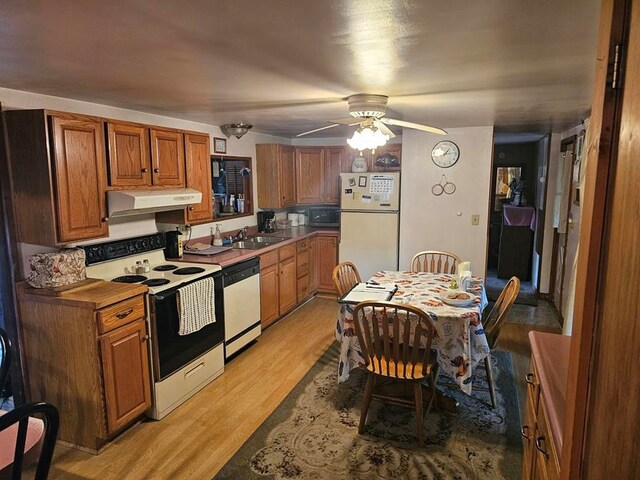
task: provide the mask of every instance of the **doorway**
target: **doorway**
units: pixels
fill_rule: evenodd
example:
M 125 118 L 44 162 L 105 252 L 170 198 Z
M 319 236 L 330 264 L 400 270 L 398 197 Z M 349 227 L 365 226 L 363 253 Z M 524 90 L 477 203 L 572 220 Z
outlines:
M 535 140 L 523 141 L 505 140 L 504 136 L 496 139 L 494 145 L 492 178 L 490 194 L 489 233 L 486 287 L 489 300 L 496 300 L 509 278 L 516 275 L 521 281 L 521 290 L 515 303 L 537 305 L 537 264 L 539 257 L 534 254 L 543 227 L 538 218 L 543 209 L 544 188 L 540 188 L 537 181 L 546 164 L 546 136 L 538 135 Z

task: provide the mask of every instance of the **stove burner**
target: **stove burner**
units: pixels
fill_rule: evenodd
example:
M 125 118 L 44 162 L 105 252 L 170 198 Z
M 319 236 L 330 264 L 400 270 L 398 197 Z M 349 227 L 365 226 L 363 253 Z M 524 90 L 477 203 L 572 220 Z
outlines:
M 135 283 L 147 280 L 147 277 L 142 275 L 123 275 L 125 276 L 120 276 L 113 279 L 112 280 L 112 281 L 122 283 Z
M 142 282 L 144 285 L 151 286 L 151 287 L 164 285 L 170 283 L 170 280 L 166 279 L 157 278 L 155 279 L 150 279 L 143 282 Z
M 165 264 L 163 265 L 159 265 L 152 269 L 155 271 L 169 271 L 174 270 L 178 268 L 176 265 L 169 264 Z
M 198 267 L 183 267 L 173 271 L 173 274 L 180 275 L 189 275 L 204 272 L 205 270 L 204 268 Z

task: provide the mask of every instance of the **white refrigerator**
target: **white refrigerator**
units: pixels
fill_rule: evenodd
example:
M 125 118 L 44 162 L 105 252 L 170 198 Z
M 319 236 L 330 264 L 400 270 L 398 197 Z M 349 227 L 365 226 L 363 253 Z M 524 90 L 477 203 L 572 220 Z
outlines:
M 341 173 L 341 199 L 339 261 L 350 261 L 356 265 L 363 281 L 367 280 L 376 272 L 382 270 L 398 270 L 400 176 L 398 172 L 378 173 Z

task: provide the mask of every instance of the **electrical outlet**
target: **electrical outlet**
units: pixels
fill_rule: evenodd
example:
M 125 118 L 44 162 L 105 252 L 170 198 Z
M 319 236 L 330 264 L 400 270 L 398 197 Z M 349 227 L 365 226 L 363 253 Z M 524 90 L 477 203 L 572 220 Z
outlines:
M 471 225 L 475 226 L 479 225 L 480 218 L 479 214 L 474 214 L 472 215 L 471 216 Z

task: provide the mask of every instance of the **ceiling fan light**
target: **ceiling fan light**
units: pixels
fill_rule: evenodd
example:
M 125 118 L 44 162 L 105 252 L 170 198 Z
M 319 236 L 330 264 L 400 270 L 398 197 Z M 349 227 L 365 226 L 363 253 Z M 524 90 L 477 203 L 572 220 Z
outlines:
M 240 122 L 241 123 L 227 124 L 223 125 L 220 127 L 223 134 L 228 138 L 231 136 L 234 136 L 239 139 L 243 136 L 252 128 L 252 124 L 247 124 Z
M 346 140 L 349 146 L 360 151 L 367 149 L 375 150 L 376 148 L 385 144 L 389 138 L 388 136 L 384 134 L 378 129 L 376 127 L 366 126 L 367 127 L 362 127 L 355 131 L 351 138 Z

